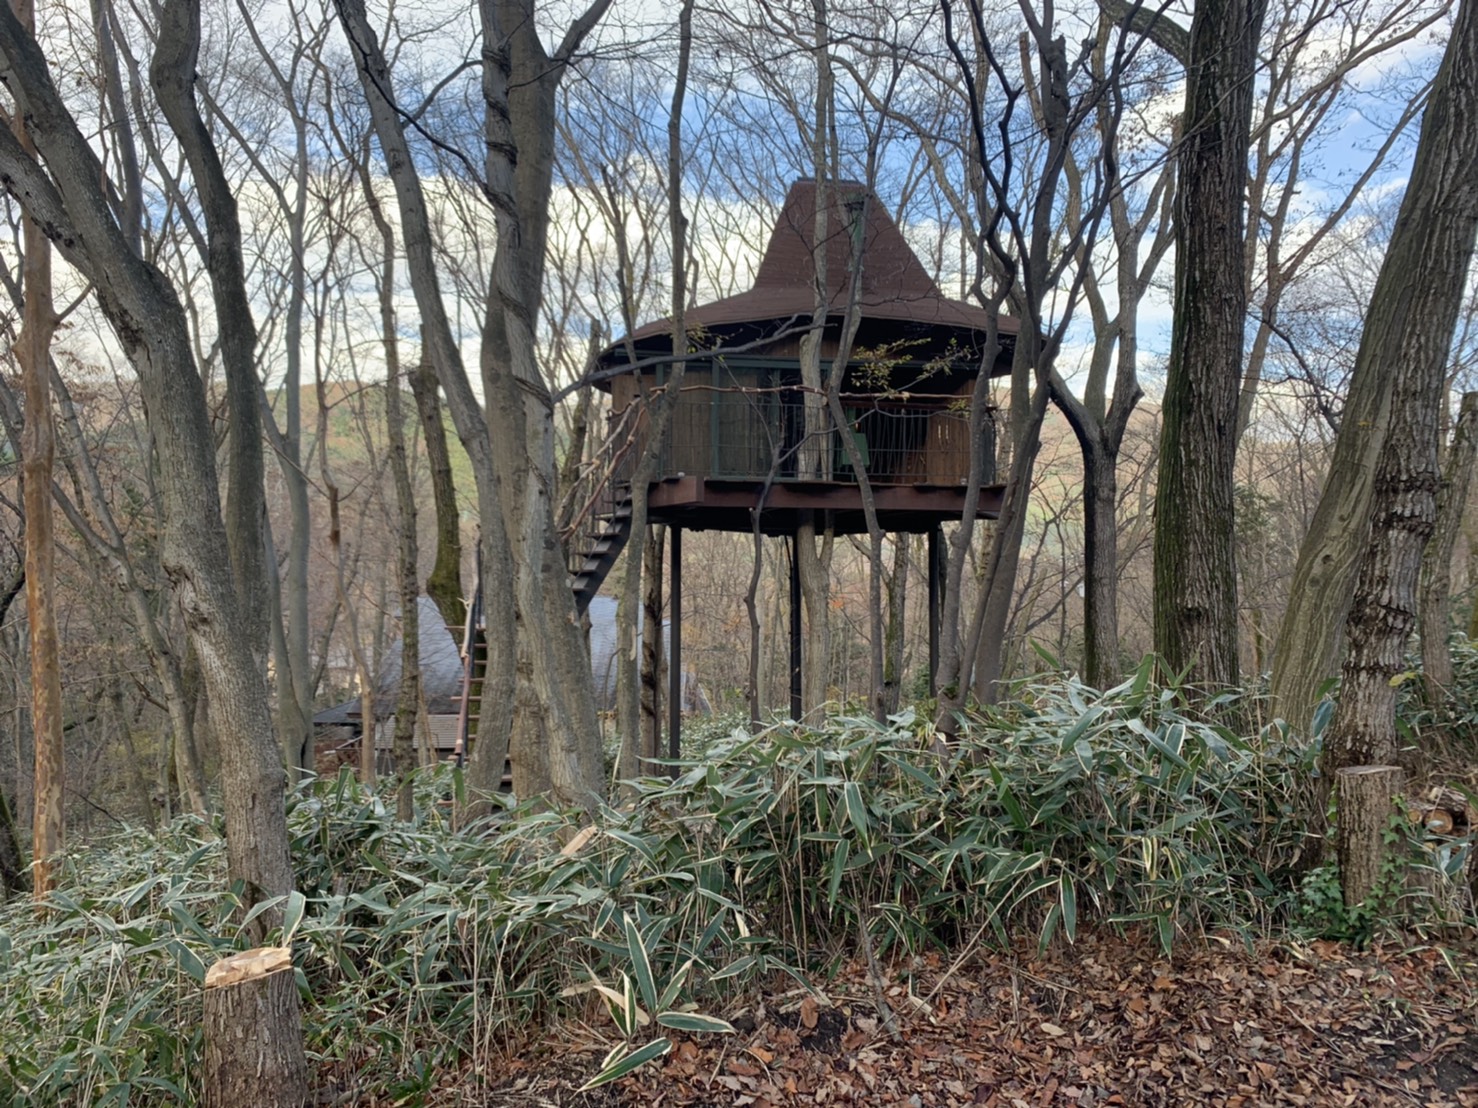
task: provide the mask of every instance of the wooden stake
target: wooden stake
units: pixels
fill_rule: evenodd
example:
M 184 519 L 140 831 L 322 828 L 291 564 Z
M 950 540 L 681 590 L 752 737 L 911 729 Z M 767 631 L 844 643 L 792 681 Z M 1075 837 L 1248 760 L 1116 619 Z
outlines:
M 1395 809 L 1394 803 L 1404 784 L 1404 771 L 1398 766 L 1357 766 L 1340 769 L 1336 773 L 1338 794 L 1337 853 L 1342 893 L 1346 906 L 1355 907 L 1367 899 L 1378 884 L 1387 853 L 1384 837 Z
M 204 1104 L 209 1108 L 233 1108 L 248 1104 L 265 1108 L 300 1108 L 308 1099 L 308 1077 L 290 948 L 265 947 L 234 954 L 212 965 L 206 975 L 204 998 Z

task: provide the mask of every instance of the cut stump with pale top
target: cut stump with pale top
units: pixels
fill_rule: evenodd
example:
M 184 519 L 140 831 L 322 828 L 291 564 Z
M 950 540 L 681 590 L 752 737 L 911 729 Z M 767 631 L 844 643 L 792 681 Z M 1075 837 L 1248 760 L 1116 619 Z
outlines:
M 1341 889 L 1346 907 L 1355 907 L 1367 900 L 1378 885 L 1387 855 L 1385 836 L 1404 785 L 1404 771 L 1398 766 L 1354 766 L 1336 770 L 1338 804 L 1336 838 Z
M 212 965 L 206 975 L 203 1001 L 204 1085 L 203 1103 L 209 1108 L 237 1108 L 246 1104 L 266 1108 L 300 1108 L 308 1099 L 308 1078 L 297 992 L 289 947 L 265 947 L 234 954 Z

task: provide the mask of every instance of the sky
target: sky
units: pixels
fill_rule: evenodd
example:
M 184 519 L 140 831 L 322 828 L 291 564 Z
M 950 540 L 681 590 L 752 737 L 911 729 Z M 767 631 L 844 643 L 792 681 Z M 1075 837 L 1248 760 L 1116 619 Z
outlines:
M 592 187 L 603 167 L 622 181 L 625 232 L 648 277 L 636 322 L 666 312 L 665 115 L 671 88 L 671 7 L 617 1 L 591 44 L 595 52 L 568 81 L 570 116 L 565 139 L 581 158 L 563 157 L 551 206 L 554 218 L 546 332 L 550 358 L 567 372 L 582 360 L 588 316 L 602 319 L 610 334 L 622 331 L 615 275 L 615 236 Z M 689 151 L 685 170 L 699 301 L 747 288 L 779 200 L 791 179 L 805 172 L 811 62 L 793 39 L 773 33 L 756 37 L 710 15 L 702 33 L 684 124 Z M 1289 250 L 1315 230 L 1364 166 L 1412 89 L 1435 70 L 1446 22 L 1438 24 L 1362 61 L 1323 117 L 1296 165 L 1286 238 Z M 308 368 L 315 353 L 372 377 L 383 368 L 377 348 L 378 310 L 369 273 L 346 247 L 330 248 L 336 218 L 365 229 L 364 215 L 346 203 L 317 217 L 304 259 L 325 305 L 345 293 L 319 333 L 324 345 L 303 351 Z M 953 292 L 960 286 L 960 235 L 915 136 L 896 122 L 885 129 L 878 164 L 879 193 L 927 263 L 937 257 L 941 286 Z M 469 190 L 442 185 L 428 172 L 434 216 L 448 230 L 445 286 L 466 364 L 476 370 L 482 310 L 480 283 L 491 255 L 492 223 L 486 206 Z M 1299 0 L 1301 14 L 1322 13 L 1312 33 L 1281 29 L 1273 9 L 1259 96 L 1293 70 L 1283 106 L 1319 79 L 1357 38 L 1350 20 L 1409 10 L 1407 24 L 1434 8 L 1383 1 L 1360 8 L 1324 0 Z M 434 4 L 396 8 L 396 29 L 409 35 L 401 52 L 402 98 L 411 104 L 468 59 L 476 29 L 468 8 Z M 238 193 L 250 260 L 262 275 L 254 305 L 265 336 L 280 342 L 281 270 L 289 260 L 273 192 L 224 141 L 229 162 L 243 177 Z M 845 155 L 842 173 L 860 177 L 866 137 L 878 118 L 867 98 L 887 95 L 891 59 L 851 49 L 851 65 L 838 64 L 837 129 Z M 337 29 L 323 11 L 270 0 L 250 9 L 263 43 L 284 73 L 296 58 L 294 18 L 329 43 L 329 75 L 347 81 Z M 1146 78 L 1141 105 L 1122 124 L 1121 135 L 1146 165 L 1160 155 L 1183 96 L 1181 76 L 1172 67 Z M 255 47 L 228 6 L 220 6 L 202 66 L 213 89 L 261 89 L 262 67 L 248 62 Z M 1139 309 L 1142 371 L 1152 390 L 1168 346 L 1173 249 L 1162 261 Z M 468 71 L 445 86 L 434 119 L 456 128 L 474 156 L 477 129 L 456 122 L 477 95 Z M 81 357 L 104 362 L 112 352 L 111 338 L 84 304 L 66 339 Z M 269 167 L 287 164 L 279 146 L 290 133 L 268 101 L 247 132 Z M 1366 189 L 1369 202 L 1401 192 L 1411 152 L 1409 141 L 1399 145 Z M 1092 346 L 1092 331 L 1080 307 L 1059 364 L 1077 382 Z M 892 106 L 928 126 L 930 80 L 900 87 Z M 415 347 L 417 311 L 402 272 L 395 293 L 403 340 Z M 198 269 L 187 295 L 208 333 L 212 312 Z M 935 116 L 936 138 L 957 186 L 962 168 Z M 346 180 L 327 169 L 309 182 L 318 192 L 349 189 Z M 546 8 L 549 41 L 574 5 Z M 263 352 L 268 378 L 281 374 L 281 346 Z M 61 300 L 81 291 L 75 276 L 60 271 Z M 62 70 L 86 71 L 86 56 L 63 57 Z M 897 30 L 910 13 L 900 6 L 894 33 L 917 43 L 916 31 Z M 315 131 L 310 142 L 320 152 L 332 146 L 328 134 Z M 1273 145 L 1289 131 L 1285 120 L 1268 128 Z M 1007 11 L 1001 30 L 1010 42 L 1017 28 Z M 1094 253 L 1100 268 L 1112 260 L 1108 246 Z M 1109 312 L 1117 305 L 1111 282 L 1103 290 Z M 459 267 L 469 279 L 459 292 L 452 276 Z M 1358 205 L 1347 222 L 1373 218 Z M 759 10 L 733 5 L 730 12 L 752 16 Z M 1063 19 L 1072 25 L 1077 9 L 1065 6 Z M 948 56 L 933 60 L 947 74 Z M 314 75 L 305 65 L 300 88 Z

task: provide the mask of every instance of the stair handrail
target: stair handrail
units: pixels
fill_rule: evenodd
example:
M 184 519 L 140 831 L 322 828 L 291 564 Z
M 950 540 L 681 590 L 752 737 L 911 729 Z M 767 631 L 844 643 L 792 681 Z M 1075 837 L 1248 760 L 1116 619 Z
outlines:
M 565 527 L 562 536 L 567 550 L 573 555 L 576 539 L 582 534 L 588 520 L 594 515 L 602 514 L 599 509 L 602 504 L 613 508 L 617 500 L 615 495 L 616 475 L 638 440 L 633 428 L 627 426 L 637 405 L 633 403 L 617 416 L 613 417 L 615 425 L 605 439 L 587 471 L 591 476 L 594 487 L 587 499 Z

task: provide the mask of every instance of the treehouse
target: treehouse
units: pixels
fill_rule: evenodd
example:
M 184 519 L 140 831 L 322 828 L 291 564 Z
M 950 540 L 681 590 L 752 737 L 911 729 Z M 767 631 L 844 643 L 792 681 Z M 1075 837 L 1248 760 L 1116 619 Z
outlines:
M 962 513 L 973 445 L 979 445 L 983 469 L 979 516 L 993 517 L 1000 503 L 993 482 L 993 422 L 985 420 L 985 442 L 971 443 L 970 404 L 992 318 L 980 307 L 944 297 L 877 199 L 863 185 L 840 183 L 832 187 L 824 254 L 830 308 L 820 338 L 821 373 L 827 378 L 836 359 L 856 270 L 857 325 L 839 387 L 844 426 L 832 419 L 823 393 L 803 387 L 801 346 L 812 326 L 816 294 L 813 255 L 817 192 L 814 182 L 802 180 L 791 187 L 750 291 L 686 310 L 687 349 L 681 391 L 671 413 L 649 506 L 652 521 L 693 529 L 751 530 L 751 511 L 761 507 L 761 529 L 770 535 L 790 535 L 803 514 L 820 512 L 839 534 L 866 530 L 854 460 L 861 461 L 884 530 L 923 533 Z M 603 354 L 600 385 L 610 394 L 610 467 L 617 495 L 601 507 L 612 512 L 647 441 L 647 406 L 673 373 L 671 319 L 646 324 Z M 999 315 L 996 322 L 1001 348 L 992 372 L 1008 372 L 1016 321 Z M 587 582 L 598 584 L 601 566 L 592 564 Z M 578 579 L 590 551 L 579 551 Z
M 870 491 L 882 530 L 930 535 L 930 631 L 938 611 L 940 526 L 965 512 L 973 449 L 978 454 L 981 478 L 976 517 L 993 518 L 999 510 L 1002 489 L 994 484 L 994 422 L 985 411 L 979 437 L 971 437 L 973 395 L 993 329 L 998 341 L 991 375 L 1008 373 L 1017 321 L 944 296 L 881 204 L 865 185 L 842 182 L 831 187 L 823 247 L 828 304 L 823 327 L 815 332 L 817 187 L 805 179 L 791 186 L 750 290 L 685 311 L 684 370 L 649 490 L 649 520 L 671 528 L 672 674 L 681 670 L 681 537 L 683 530 L 750 531 L 756 524 L 767 535 L 792 536 L 805 520 L 841 533 L 865 532 L 864 493 Z M 595 481 L 579 495 L 568 535 L 573 585 L 583 612 L 621 552 L 629 532 L 631 479 L 650 438 L 652 402 L 674 373 L 672 321 L 664 318 L 641 327 L 603 353 L 597 370 L 601 388 L 609 394 L 609 431 Z M 802 346 L 819 338 L 822 382 L 839 372 L 836 392 L 803 382 Z M 798 702 L 799 603 L 792 603 L 792 701 Z M 845 364 L 835 369 L 852 302 L 855 327 Z M 677 712 L 669 725 L 676 744 Z
M 686 310 L 683 371 L 648 491 L 649 522 L 669 525 L 669 751 L 678 754 L 685 671 L 682 662 L 682 537 L 684 530 L 720 530 L 794 537 L 805 522 L 843 534 L 866 531 L 864 503 L 869 494 L 883 531 L 929 535 L 930 675 L 936 669 L 943 523 L 960 520 L 968 507 L 972 461 L 979 470 L 976 518 L 995 518 L 1003 491 L 994 482 L 994 423 L 989 410 L 972 414 L 978 376 L 1009 373 L 1017 321 L 944 296 L 875 196 L 863 185 L 841 182 L 830 188 L 823 246 L 827 311 L 815 327 L 817 191 L 814 181 L 793 184 L 774 227 L 751 290 Z M 577 609 L 584 615 L 630 537 L 632 477 L 651 440 L 653 403 L 674 373 L 672 322 L 664 319 L 642 326 L 603 352 L 595 376 L 609 399 L 607 436 L 567 499 L 564 533 Z M 475 731 L 486 653 L 479 599 L 474 597 L 464 638 L 458 757 Z M 800 717 L 801 608 L 795 557 L 791 558 L 790 651 L 792 713 Z M 805 342 L 819 342 L 821 379 L 837 388 L 807 384 L 802 369 Z M 855 323 L 843 364 L 838 365 L 848 323 Z M 996 354 L 985 366 L 994 335 Z

